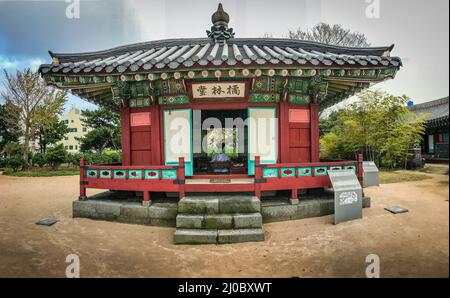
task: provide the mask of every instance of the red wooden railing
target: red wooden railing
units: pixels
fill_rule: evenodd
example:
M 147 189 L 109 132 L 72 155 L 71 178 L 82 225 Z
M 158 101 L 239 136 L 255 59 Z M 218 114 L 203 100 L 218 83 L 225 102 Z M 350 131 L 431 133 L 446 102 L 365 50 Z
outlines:
M 250 184 L 236 183 L 226 184 L 201 184 L 197 183 L 186 185 L 185 168 L 185 158 L 179 158 L 178 165 L 170 166 L 154 165 L 132 166 L 106 165 L 85 165 L 84 159 L 80 161 L 80 199 L 86 199 L 86 188 L 92 188 L 143 192 L 143 202 L 148 204 L 151 200 L 150 192 L 178 192 L 180 199 L 185 197 L 186 192 L 241 192 L 254 191 L 256 197 L 261 198 L 262 191 L 285 190 L 291 190 L 291 199 L 298 199 L 298 189 L 320 188 L 332 186 L 327 174 L 328 170 L 338 167 L 344 168 L 349 167 L 354 169 L 362 185 L 362 155 L 357 155 L 357 161 L 316 162 L 310 163 L 288 163 L 267 165 L 262 164 L 259 156 L 255 157 L 255 168 L 254 183 Z
M 291 190 L 291 199 L 298 200 L 298 190 L 303 189 L 327 187 L 331 187 L 331 182 L 327 174 L 328 170 L 335 168 L 344 168 L 349 167 L 353 168 L 362 186 L 363 184 L 362 155 L 357 155 L 357 161 L 337 161 L 323 162 L 303 163 L 261 164 L 259 156 L 255 158 L 255 195 L 260 198 L 262 191 L 279 190 Z M 271 169 L 272 176 L 264 176 L 264 169 Z M 308 175 L 300 175 L 300 169 L 305 169 L 308 171 Z M 315 171 L 320 168 L 321 173 Z
M 85 160 L 80 160 L 80 199 L 86 199 L 86 188 L 94 188 L 115 190 L 136 191 L 143 192 L 143 202 L 150 202 L 151 198 L 150 191 L 159 192 L 178 192 L 183 199 L 185 193 L 184 189 L 185 181 L 184 158 L 180 157 L 178 165 L 169 166 L 159 165 L 126 166 L 110 165 L 85 165 Z

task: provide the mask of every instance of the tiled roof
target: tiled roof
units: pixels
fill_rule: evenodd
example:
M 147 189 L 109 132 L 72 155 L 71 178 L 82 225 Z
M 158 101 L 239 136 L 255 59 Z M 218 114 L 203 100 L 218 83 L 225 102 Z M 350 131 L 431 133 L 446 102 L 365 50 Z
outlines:
M 412 106 L 409 109 L 418 115 L 423 114 L 428 114 L 426 118 L 427 121 L 431 121 L 450 117 L 449 116 L 449 97 L 444 98 Z
M 248 65 L 254 63 L 261 65 L 308 65 L 329 67 L 333 66 L 386 67 L 393 66 L 399 68 L 402 64 L 399 57 L 389 57 L 393 47 L 355 48 L 340 47 L 311 42 L 287 39 L 260 38 L 256 39 L 230 39 L 223 43 L 219 43 L 207 38 L 198 39 L 174 39 L 142 43 L 119 47 L 108 50 L 87 53 L 65 54 L 49 53 L 57 63 L 41 65 L 40 69 L 41 73 L 58 73 L 82 75 L 84 73 L 118 73 L 185 68 L 200 67 L 208 65 L 220 67 L 232 66 L 238 64 Z

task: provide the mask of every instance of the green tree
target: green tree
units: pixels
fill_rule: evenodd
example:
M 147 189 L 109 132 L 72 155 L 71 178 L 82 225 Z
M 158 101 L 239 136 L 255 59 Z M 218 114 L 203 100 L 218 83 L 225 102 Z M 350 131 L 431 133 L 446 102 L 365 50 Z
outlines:
M 68 153 L 67 159 L 67 163 L 73 166 L 78 167 L 80 163 L 80 161 L 83 157 L 84 156 L 80 153 Z
M 23 137 L 23 169 L 27 169 L 29 165 L 29 159 L 30 143 L 36 135 L 37 131 L 40 127 L 47 127 L 51 119 L 56 115 L 61 113 L 66 100 L 66 93 L 52 88 L 47 87 L 45 81 L 40 77 L 39 73 L 33 72 L 30 68 L 23 71 L 18 71 L 14 74 L 10 74 L 5 69 L 4 73 L 5 79 L 3 83 L 3 88 L 0 88 L 0 96 L 4 99 L 6 111 L 8 115 L 8 126 L 15 122 L 20 128 L 20 133 Z
M 16 154 L 6 159 L 6 163 L 5 161 L 7 167 L 12 169 L 13 171 L 17 171 L 23 163 L 23 159 L 22 155 L 18 155 Z
M 81 143 L 80 150 L 83 152 L 88 152 L 86 151 L 94 150 L 100 153 L 104 151 L 107 148 L 113 145 L 111 141 L 111 132 L 108 128 L 100 127 L 89 132 L 81 139 Z
M 340 110 L 338 110 L 330 113 L 328 116 L 321 119 L 319 119 L 319 131 L 320 137 L 330 132 L 336 124 L 337 123 Z
M 0 151 L 3 151 L 2 150 L 7 143 L 13 142 L 17 142 L 19 141 L 20 133 L 20 128 L 17 121 L 12 121 L 11 117 L 8 112 L 6 108 L 6 105 L 2 104 L 4 105 L 0 105 Z
M 348 108 L 339 111 L 333 128 L 322 136 L 321 140 L 322 156 L 328 158 L 351 159 L 358 152 L 364 153 L 366 159 L 376 161 L 379 166 L 393 168 L 404 166 L 410 155 L 409 150 L 420 143 L 424 129 L 424 119 L 417 116 L 406 108 L 405 104 L 409 98 L 405 96 L 393 96 L 381 91 L 372 91 L 368 90 L 359 94 L 357 101 Z
M 1 152 L 4 157 L 8 158 L 14 155 L 23 155 L 23 147 L 17 142 L 9 142 L 4 145 L 2 150 Z
M 119 113 L 105 108 L 101 108 L 93 111 L 82 111 L 82 121 L 85 126 L 91 129 L 83 138 L 80 138 L 81 144 L 80 149 L 84 152 L 92 150 L 95 150 L 101 153 L 107 148 L 111 148 L 117 150 L 121 148 L 121 118 Z
M 42 167 L 46 165 L 47 164 L 47 160 L 46 159 L 45 154 L 39 153 L 35 153 L 33 157 L 33 165 L 39 165 L 37 166 Z
M 324 23 L 319 23 L 311 29 L 304 30 L 300 29 L 294 30 L 290 30 L 288 35 L 290 39 L 295 39 L 311 41 L 323 43 L 331 45 L 351 47 L 366 47 L 371 46 L 367 38 L 363 33 L 357 32 L 353 32 L 350 30 L 343 27 L 339 24 L 332 25 Z
M 60 144 L 52 148 L 50 148 L 46 151 L 45 156 L 46 161 L 52 166 L 52 168 L 56 170 L 62 163 L 66 162 L 67 156 L 67 152 L 62 144 Z
M 44 154 L 46 150 L 49 145 L 54 145 L 61 141 L 65 135 L 69 132 L 69 128 L 64 122 L 59 120 L 57 116 L 55 116 L 48 120 L 48 125 L 39 127 L 37 133 L 37 137 L 39 141 L 40 152 Z

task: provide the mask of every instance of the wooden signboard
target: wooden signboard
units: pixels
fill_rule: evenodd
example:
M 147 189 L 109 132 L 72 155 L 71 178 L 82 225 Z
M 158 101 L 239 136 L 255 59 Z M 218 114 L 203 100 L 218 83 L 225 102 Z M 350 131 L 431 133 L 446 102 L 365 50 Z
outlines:
M 246 94 L 246 82 L 207 82 L 201 83 L 192 83 L 192 99 L 203 99 L 226 98 L 245 98 Z

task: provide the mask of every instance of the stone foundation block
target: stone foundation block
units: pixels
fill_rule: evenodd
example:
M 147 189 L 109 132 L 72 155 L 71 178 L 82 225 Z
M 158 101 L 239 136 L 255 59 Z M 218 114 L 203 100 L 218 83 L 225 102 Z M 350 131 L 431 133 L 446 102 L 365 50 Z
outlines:
M 140 205 L 122 205 L 121 208 L 119 220 L 124 222 L 137 223 L 141 223 L 145 224 L 149 222 L 148 212 L 148 208 Z
M 239 229 L 235 230 L 218 230 L 218 244 L 231 243 L 254 242 L 264 241 L 264 233 L 262 229 Z
M 313 200 L 305 202 L 299 204 L 298 207 L 298 211 L 297 215 L 294 219 L 299 219 L 322 216 L 321 215 L 321 204 L 316 200 Z
M 219 209 L 220 213 L 255 213 L 260 212 L 261 208 L 261 203 L 259 199 L 255 197 L 249 196 L 235 196 L 231 197 L 221 198 L 219 201 Z
M 217 242 L 217 238 L 218 230 L 203 230 L 193 229 L 195 230 L 189 229 L 177 229 L 174 234 L 174 243 L 177 244 L 214 244 Z
M 233 216 L 231 215 L 222 214 L 220 215 L 205 215 L 204 226 L 207 229 L 231 229 L 233 226 Z
M 330 215 L 330 214 L 334 214 L 334 202 L 330 200 L 321 200 L 320 203 L 320 210 L 321 216 Z
M 289 199 L 289 203 L 292 205 L 298 205 L 300 201 L 298 200 L 300 199 Z
M 176 226 L 177 228 L 188 229 L 200 229 L 203 227 L 204 217 L 203 215 L 195 215 L 179 214 L 176 218 Z
M 239 229 L 260 228 L 262 228 L 262 217 L 260 213 L 254 213 L 250 214 L 238 214 L 233 216 L 233 218 L 234 228 Z
M 175 220 L 175 219 L 177 215 L 177 208 L 175 207 L 171 208 L 163 207 L 159 207 L 155 204 L 151 205 L 153 206 L 148 207 L 148 212 L 149 218 L 154 219 L 160 219 Z
M 120 216 L 121 210 L 121 204 L 117 203 L 109 202 L 103 202 L 100 204 L 96 204 L 96 210 L 99 218 L 110 219 L 116 219 Z
M 76 218 L 76 217 L 83 218 L 95 218 L 97 217 L 96 206 L 96 202 L 94 201 L 74 201 L 73 204 L 73 217 Z
M 215 214 L 219 213 L 219 198 L 207 198 L 195 197 L 191 198 L 189 197 L 179 201 L 178 206 L 178 213 L 187 214 Z
M 273 206 L 266 206 L 262 208 L 261 212 L 263 219 L 264 217 L 264 222 L 268 222 L 285 221 L 293 219 L 297 217 L 298 206 L 296 205 L 275 205 Z

